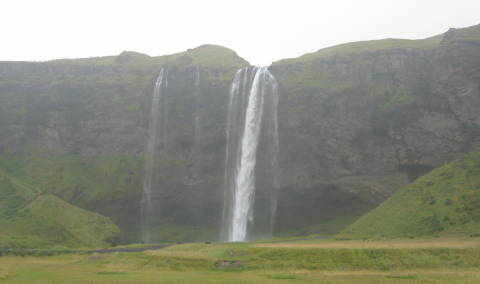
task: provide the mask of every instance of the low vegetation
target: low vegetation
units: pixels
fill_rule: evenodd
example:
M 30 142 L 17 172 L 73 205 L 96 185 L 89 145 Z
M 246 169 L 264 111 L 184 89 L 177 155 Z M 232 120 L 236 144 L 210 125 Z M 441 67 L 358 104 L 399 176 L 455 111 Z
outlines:
M 389 199 L 354 223 L 342 232 L 339 237 L 344 238 L 378 238 L 436 236 L 480 236 L 480 151 L 476 151 L 434 170 L 407 186 L 399 190 Z
M 118 227 L 107 218 L 98 214 L 74 206 L 53 195 L 44 192 L 0 171 L 0 249 L 17 249 L 47 247 L 101 247 L 113 243 L 117 237 L 119 232 Z
M 473 239 L 448 239 L 394 240 L 386 242 L 362 242 L 368 245 L 363 247 L 359 246 L 360 242 L 340 241 L 329 240 L 279 243 L 269 243 L 187 244 L 172 246 L 165 249 L 134 253 L 84 254 L 71 254 L 39 257 L 29 256 L 0 256 L 0 282 L 5 283 L 74 283 L 250 283 L 278 283 L 294 281 L 296 283 L 427 283 L 477 283 L 480 279 L 480 240 Z M 455 247 L 457 243 L 467 244 L 463 247 Z M 403 247 L 405 243 L 410 243 L 410 248 Z M 294 247 L 300 244 L 304 247 Z
M 280 65 L 292 63 L 305 62 L 331 56 L 352 54 L 377 51 L 401 48 L 415 48 L 428 50 L 437 47 L 441 42 L 443 34 L 420 40 L 396 39 L 391 39 L 393 38 L 378 40 L 364 41 L 342 44 L 322 49 L 316 52 L 303 55 L 301 57 L 293 59 L 286 59 L 276 62 L 275 65 Z
M 425 50 L 430 50 L 439 46 L 444 38 L 444 34 L 438 35 L 423 39 L 414 40 L 389 38 L 378 40 L 362 41 L 342 44 L 321 49 L 315 52 L 306 54 L 296 58 L 288 59 L 284 59 L 274 63 L 273 65 L 286 65 L 294 63 L 301 63 L 328 57 L 362 53 L 386 50 L 390 50 L 406 48 Z M 480 28 L 478 25 L 466 28 L 456 29 L 451 31 L 455 35 L 451 38 L 446 37 L 446 40 L 473 41 L 480 41 Z
M 33 150 L 28 155 L 20 156 L 6 155 L 0 156 L 0 169 L 23 184 L 28 184 L 30 188 L 35 188 L 40 192 L 50 193 L 83 206 L 101 199 L 111 200 L 117 196 L 128 193 L 134 194 L 141 189 L 141 170 L 142 161 L 139 157 L 124 155 L 113 155 L 94 157 L 83 157 L 75 155 L 55 155 L 43 156 L 37 151 Z

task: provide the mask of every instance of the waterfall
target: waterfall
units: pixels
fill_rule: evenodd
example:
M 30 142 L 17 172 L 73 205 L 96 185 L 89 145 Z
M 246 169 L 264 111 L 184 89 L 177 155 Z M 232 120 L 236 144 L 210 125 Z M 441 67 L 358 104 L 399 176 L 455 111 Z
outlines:
M 154 208 L 152 186 L 154 176 L 155 158 L 158 151 L 164 148 L 166 141 L 165 132 L 165 119 L 161 119 L 164 102 L 164 97 L 168 87 L 167 78 L 168 72 L 163 68 L 162 68 L 156 80 L 152 98 L 149 124 L 148 131 L 148 136 L 145 151 L 145 158 L 143 184 L 142 213 L 142 240 L 147 243 L 151 241 L 151 235 L 149 223 L 151 222 L 152 212 Z
M 277 163 L 278 147 L 277 107 L 278 99 L 278 89 L 276 80 L 266 67 L 248 67 L 238 71 L 231 85 L 227 124 L 227 138 L 225 176 L 225 195 L 223 216 L 224 220 L 224 238 L 230 241 L 246 241 L 252 234 L 252 228 L 258 227 L 267 228 L 267 233 L 271 235 L 273 228 L 273 222 L 276 206 L 276 193 L 278 186 L 278 167 Z M 265 181 L 262 187 L 263 194 L 266 198 L 265 207 L 253 212 L 256 198 L 256 170 L 257 158 L 262 155 L 264 159 L 268 160 Z M 265 147 L 261 152 L 257 151 L 261 137 L 265 139 L 264 143 Z M 256 226 L 257 220 L 264 220 L 262 224 Z M 265 131 L 265 135 L 260 134 Z
M 200 82 L 201 84 L 200 75 L 200 71 L 199 67 L 196 67 L 193 72 L 193 98 L 195 102 L 195 106 L 193 132 L 193 145 L 194 143 L 193 150 L 193 155 L 194 165 L 195 171 L 197 171 L 200 163 L 199 152 L 200 152 L 202 137 L 201 138 L 202 133 L 201 128 L 201 116 L 199 111 L 200 107 L 199 108 L 200 102 Z

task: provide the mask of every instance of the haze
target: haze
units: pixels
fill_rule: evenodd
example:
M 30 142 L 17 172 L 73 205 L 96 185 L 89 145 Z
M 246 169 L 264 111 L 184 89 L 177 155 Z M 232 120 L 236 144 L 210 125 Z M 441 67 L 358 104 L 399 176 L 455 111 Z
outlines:
M 61 58 L 72 58 L 114 55 L 126 50 L 136 51 L 155 56 L 178 52 L 207 43 L 229 47 L 253 64 L 267 65 L 276 60 L 297 56 L 329 46 L 347 42 L 386 38 L 404 38 L 415 39 L 427 37 L 444 32 L 451 27 L 457 28 L 479 24 L 480 0 L 450 1 L 414 1 L 410 0 L 398 1 L 383 0 L 361 1 L 348 0 L 324 1 L 299 0 L 295 1 L 228 1 L 214 0 L 192 1 L 183 0 L 167 1 L 94 1 L 90 0 L 76 1 L 46 0 L 42 1 L 8 0 L 0 3 L 1 14 L 0 25 L 2 40 L 0 47 L 0 60 L 17 60 L 40 61 Z

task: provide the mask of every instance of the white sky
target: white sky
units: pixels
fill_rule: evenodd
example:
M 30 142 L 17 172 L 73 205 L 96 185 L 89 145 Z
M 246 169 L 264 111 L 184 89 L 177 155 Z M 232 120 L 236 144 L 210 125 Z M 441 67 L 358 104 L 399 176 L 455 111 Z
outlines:
M 206 43 L 223 45 L 232 49 L 252 64 L 268 65 L 273 61 L 297 56 L 329 46 L 347 42 L 385 38 L 389 37 L 417 39 L 445 32 L 450 27 L 457 28 L 480 24 L 480 0 L 293 0 L 289 1 L 251 0 L 159 0 L 155 1 L 141 0 L 128 1 L 110 0 L 0 0 L 0 60 L 42 60 L 114 55 L 126 50 L 142 52 L 152 56 L 163 55 L 182 51 Z

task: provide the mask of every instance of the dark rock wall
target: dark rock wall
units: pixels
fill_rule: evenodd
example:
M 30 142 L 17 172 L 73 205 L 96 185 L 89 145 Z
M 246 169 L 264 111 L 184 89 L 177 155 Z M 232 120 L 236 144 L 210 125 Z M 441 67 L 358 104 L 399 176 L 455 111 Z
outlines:
M 278 224 L 277 229 L 287 229 L 301 222 L 306 225 L 341 215 L 354 215 L 365 212 L 389 196 L 393 191 L 432 169 L 465 153 L 480 148 L 480 79 L 480 42 L 457 40 L 454 35 L 433 49 L 401 48 L 331 56 L 303 62 L 274 65 L 271 69 L 282 85 L 282 96 L 279 100 L 282 182 Z

